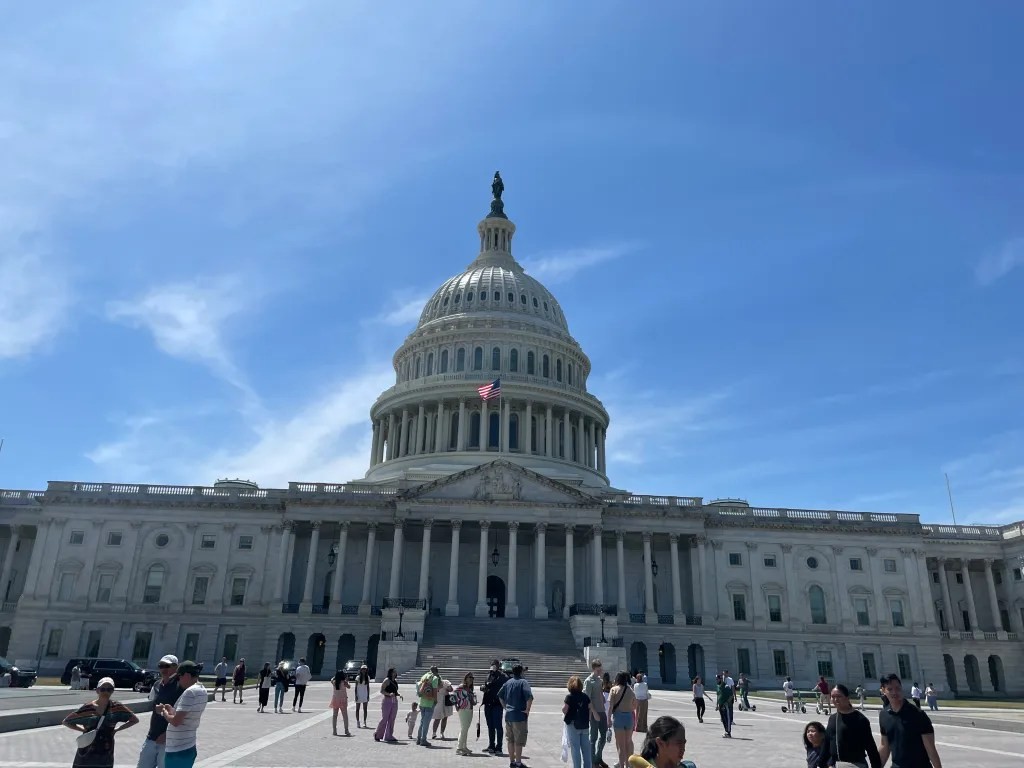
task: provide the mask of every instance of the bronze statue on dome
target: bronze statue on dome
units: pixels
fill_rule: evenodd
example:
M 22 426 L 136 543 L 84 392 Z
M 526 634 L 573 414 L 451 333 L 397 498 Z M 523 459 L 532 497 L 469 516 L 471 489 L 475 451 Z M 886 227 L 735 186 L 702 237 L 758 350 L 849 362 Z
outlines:
M 493 198 L 491 202 L 491 210 L 489 216 L 492 217 L 507 218 L 504 213 L 503 207 L 502 194 L 504 190 L 504 183 L 500 176 L 500 172 L 496 171 L 491 185 Z

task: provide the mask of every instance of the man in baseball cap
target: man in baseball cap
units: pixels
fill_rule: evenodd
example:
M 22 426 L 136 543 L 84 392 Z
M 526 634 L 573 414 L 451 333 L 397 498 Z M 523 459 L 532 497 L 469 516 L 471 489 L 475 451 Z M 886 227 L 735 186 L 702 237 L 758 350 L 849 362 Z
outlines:
M 154 709 L 151 718 L 148 732 L 142 746 L 136 768 L 160 768 L 163 764 L 167 726 L 167 721 L 159 712 L 162 704 L 174 704 L 182 692 L 176 677 L 178 666 L 178 657 L 169 654 L 162 657 L 158 663 L 160 678 L 153 686 L 149 694 L 149 699 L 154 702 Z
M 197 733 L 202 714 L 206 707 L 208 698 L 208 691 L 199 681 L 199 667 L 194 661 L 183 661 L 178 666 L 178 676 L 182 692 L 174 705 L 164 704 L 159 711 L 161 715 L 168 723 L 164 760 L 165 768 L 192 768 L 197 758 Z

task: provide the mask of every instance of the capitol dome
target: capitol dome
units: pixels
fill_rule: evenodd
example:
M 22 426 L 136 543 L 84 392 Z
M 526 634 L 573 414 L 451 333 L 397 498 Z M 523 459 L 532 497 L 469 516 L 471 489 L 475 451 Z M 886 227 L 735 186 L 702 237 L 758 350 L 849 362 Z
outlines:
M 394 355 L 395 385 L 380 395 L 372 408 L 373 442 L 368 482 L 427 481 L 501 458 L 561 481 L 585 487 L 606 488 L 605 435 L 609 419 L 601 402 L 585 390 L 591 363 L 569 331 L 563 310 L 549 290 L 524 271 L 511 252 L 516 226 L 505 216 L 500 175 L 495 174 L 491 211 L 477 226 L 480 251 L 464 271 L 446 280 L 425 304 L 416 328 Z M 498 379 L 503 397 L 484 401 L 477 389 Z

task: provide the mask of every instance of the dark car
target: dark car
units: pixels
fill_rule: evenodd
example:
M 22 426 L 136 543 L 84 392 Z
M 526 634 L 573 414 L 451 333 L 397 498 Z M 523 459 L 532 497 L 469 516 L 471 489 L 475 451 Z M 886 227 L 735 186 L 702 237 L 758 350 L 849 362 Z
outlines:
M 38 675 L 35 669 L 20 667 L 4 657 L 0 656 L 0 675 L 10 672 L 11 678 L 10 687 L 16 687 L 27 688 L 36 684 Z
M 94 689 L 102 677 L 112 677 L 116 688 L 127 688 L 140 692 L 148 692 L 158 677 L 158 673 L 147 670 L 135 663 L 124 659 L 106 658 L 87 659 L 87 667 L 83 667 L 83 675 L 88 669 L 89 681 L 89 688 Z
M 514 658 L 507 658 L 502 660 L 500 668 L 502 672 L 509 676 L 511 676 L 513 666 L 521 663 L 520 659 L 512 657 Z
M 347 679 L 350 683 L 355 682 L 360 669 L 364 662 L 354 660 L 350 660 L 344 664 L 343 671 Z

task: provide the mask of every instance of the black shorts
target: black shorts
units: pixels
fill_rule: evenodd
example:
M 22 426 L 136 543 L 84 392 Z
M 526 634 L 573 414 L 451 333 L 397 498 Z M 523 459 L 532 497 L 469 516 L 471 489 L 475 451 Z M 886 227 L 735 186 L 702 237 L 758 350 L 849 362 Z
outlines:
M 215 679 L 215 687 L 226 686 L 227 678 L 225 677 L 220 677 Z

